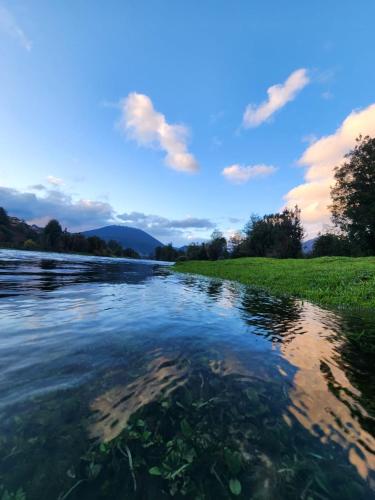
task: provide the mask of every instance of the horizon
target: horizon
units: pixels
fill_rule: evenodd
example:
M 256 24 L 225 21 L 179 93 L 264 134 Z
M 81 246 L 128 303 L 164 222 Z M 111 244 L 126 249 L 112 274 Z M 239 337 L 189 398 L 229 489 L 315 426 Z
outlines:
M 257 6 L 241 1 L 233 5 L 222 1 L 192 2 L 184 6 L 168 1 L 151 10 L 147 2 L 113 2 L 111 7 L 78 1 L 67 6 L 20 0 L 0 2 L 0 79 L 2 91 L 0 95 L 0 206 L 28 223 L 42 226 L 53 217 L 73 233 L 115 224 L 143 230 L 165 244 L 172 242 L 176 247 L 207 239 L 214 229 L 220 229 L 226 237 L 243 228 L 252 213 L 261 215 L 299 204 L 307 240 L 330 225 L 329 206 L 334 167 L 340 163 L 359 135 L 375 136 L 375 105 L 371 34 L 375 4 L 366 0 L 363 5 L 290 2 L 286 7 L 273 0 Z

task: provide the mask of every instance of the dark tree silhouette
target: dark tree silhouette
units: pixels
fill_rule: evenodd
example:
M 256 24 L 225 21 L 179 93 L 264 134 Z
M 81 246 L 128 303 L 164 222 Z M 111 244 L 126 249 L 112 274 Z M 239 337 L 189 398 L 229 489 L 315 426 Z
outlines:
M 8 215 L 6 211 L 3 207 L 0 207 L 0 225 L 2 225 L 8 227 L 10 223 L 10 221 Z
M 181 254 L 178 250 L 173 247 L 172 242 L 167 245 L 155 247 L 155 258 L 156 260 L 165 261 L 170 261 L 172 262 L 177 260 L 177 259 Z
M 266 215 L 261 218 L 257 216 L 252 216 L 249 222 L 245 227 L 244 232 L 246 236 L 242 246 L 242 254 L 250 256 L 286 258 L 296 258 L 301 256 L 302 248 L 303 229 L 300 218 L 300 210 L 297 206 L 293 209 L 285 209 L 280 213 Z
M 44 229 L 43 234 L 44 245 L 46 249 L 51 250 L 59 251 L 61 249 L 62 239 L 63 232 L 60 223 L 55 219 L 51 219 L 48 223 Z
M 227 256 L 227 242 L 225 238 L 221 232 L 217 230 L 214 230 L 211 236 L 211 240 L 206 244 L 206 250 L 208 259 L 212 260 L 216 260 L 223 257 Z
M 318 236 L 314 243 L 313 248 L 312 255 L 313 257 L 330 256 L 348 256 L 352 254 L 352 250 L 349 239 L 344 236 L 330 233 L 326 233 Z
M 375 139 L 368 136 L 363 138 L 360 136 L 355 147 L 345 156 L 346 160 L 343 164 L 335 168 L 335 184 L 331 191 L 332 202 L 331 209 L 333 222 L 348 236 L 352 243 L 359 246 L 364 254 L 375 254 Z
M 207 256 L 206 245 L 203 243 L 199 244 L 197 243 L 193 243 L 189 245 L 188 245 L 186 249 L 186 258 L 189 260 L 207 260 Z

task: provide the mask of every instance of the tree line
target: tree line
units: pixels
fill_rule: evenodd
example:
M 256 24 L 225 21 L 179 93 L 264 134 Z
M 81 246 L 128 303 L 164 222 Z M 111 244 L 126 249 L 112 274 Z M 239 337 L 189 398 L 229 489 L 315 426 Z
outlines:
M 345 161 L 335 168 L 334 184 L 331 190 L 331 202 L 330 208 L 333 227 L 316 238 L 312 252 L 308 257 L 331 256 L 360 256 L 375 255 L 375 139 L 368 136 L 364 137 L 359 136 L 356 146 L 345 157 Z M 179 260 L 215 260 L 224 258 L 255 257 L 298 258 L 303 256 L 302 243 L 304 232 L 301 222 L 301 212 L 297 206 L 292 209 L 285 209 L 281 212 L 262 216 L 252 215 L 243 229 L 227 240 L 220 231 L 215 230 L 207 243 L 193 243 L 181 250 L 175 248 L 170 244 L 156 249 L 155 256 L 158 260 L 174 261 Z
M 80 233 L 71 233 L 66 230 L 63 230 L 61 224 L 55 219 L 50 220 L 46 226 L 42 229 L 31 226 L 22 221 L 13 217 L 9 217 L 5 209 L 0 206 L 0 245 L 12 248 L 31 250 L 38 250 L 58 252 L 77 253 L 90 254 L 100 256 L 109 256 L 135 258 L 140 258 L 140 255 L 132 248 L 123 248 L 116 240 L 111 240 L 107 242 L 99 237 L 95 236 L 86 237 Z
M 293 209 L 285 209 L 280 213 L 267 214 L 262 217 L 253 215 L 242 231 L 237 233 L 227 240 L 221 232 L 217 230 L 213 232 L 209 241 L 204 243 L 192 243 L 182 250 L 174 249 L 172 244 L 156 248 L 155 255 L 156 259 L 170 261 L 181 260 L 214 260 L 226 258 L 251 257 L 297 258 L 302 256 L 302 249 L 303 229 L 300 218 L 301 212 L 297 206 Z
M 331 189 L 331 209 L 333 228 L 316 238 L 311 256 L 358 256 L 375 255 L 375 138 L 359 136 L 356 146 L 345 156 L 345 161 L 335 168 L 334 183 Z M 300 210 L 297 206 L 292 209 L 287 208 L 280 212 L 260 216 L 252 215 L 243 230 L 226 239 L 220 231 L 215 230 L 208 242 L 191 244 L 182 249 L 177 249 L 171 244 L 158 247 L 150 257 L 164 261 L 189 260 L 214 260 L 226 258 L 253 257 L 298 258 L 303 257 L 302 244 L 304 234 Z M 70 233 L 62 228 L 59 222 L 53 218 L 44 229 L 36 228 L 7 215 L 5 209 L 0 207 L 0 245 L 33 250 L 85 253 L 96 255 L 139 258 L 139 254 L 131 248 L 124 249 L 119 243 L 113 240 L 107 242 L 96 236 L 86 237 L 79 233 Z

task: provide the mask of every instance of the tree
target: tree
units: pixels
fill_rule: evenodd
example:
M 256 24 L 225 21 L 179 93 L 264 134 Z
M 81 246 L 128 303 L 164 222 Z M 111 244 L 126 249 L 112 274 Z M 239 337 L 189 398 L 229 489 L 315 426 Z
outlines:
M 123 256 L 129 258 L 139 259 L 140 257 L 139 253 L 133 249 L 131 248 L 125 248 L 123 251 Z
M 228 246 L 228 250 L 230 254 L 231 258 L 236 258 L 240 257 L 244 255 L 243 245 L 244 245 L 245 238 L 241 232 L 235 232 L 229 239 Z
M 165 261 L 169 261 L 174 262 L 178 258 L 180 254 L 178 250 L 173 247 L 172 242 L 167 245 L 155 247 L 155 258 L 156 260 Z
M 200 244 L 196 243 L 192 243 L 187 246 L 186 251 L 186 256 L 187 260 L 207 260 L 206 244 L 202 243 Z
M 36 242 L 35 241 L 31 239 L 26 239 L 23 245 L 23 249 L 33 251 L 38 249 L 38 246 Z
M 3 207 L 0 207 L 0 225 L 2 225 L 8 227 L 10 223 L 10 221 L 6 211 Z
M 88 250 L 88 252 L 93 254 L 96 255 L 104 255 L 106 254 L 107 246 L 105 241 L 99 237 L 97 236 L 92 236 L 87 238 Z
M 206 249 L 207 255 L 210 260 L 216 260 L 223 257 L 227 255 L 227 242 L 225 238 L 221 232 L 217 230 L 214 230 L 211 236 L 211 240 L 206 244 Z
M 67 233 L 69 234 L 68 245 L 69 243 L 69 248 L 65 249 L 74 252 L 82 253 L 86 253 L 89 251 L 88 248 L 88 243 L 87 238 L 83 235 L 79 233 L 75 233 L 71 234 Z
M 350 242 L 346 237 L 342 235 L 338 235 L 331 233 L 324 234 L 320 234 L 315 241 L 313 247 L 312 253 L 313 257 L 330 256 L 349 256 L 352 252 Z
M 45 227 L 43 233 L 43 237 L 44 245 L 47 250 L 53 250 L 57 251 L 61 249 L 60 248 L 62 237 L 63 232 L 60 223 L 55 219 L 51 219 Z
M 108 248 L 110 251 L 112 255 L 118 256 L 122 256 L 123 254 L 123 248 L 118 242 L 114 240 L 110 240 L 107 244 Z
M 285 209 L 280 213 L 266 215 L 261 218 L 253 215 L 244 229 L 246 237 L 243 246 L 244 255 L 266 257 L 289 258 L 301 257 L 302 247 L 303 229 L 300 218 L 300 210 L 297 206 L 293 209 Z
M 339 166 L 335 167 L 335 184 L 331 191 L 332 203 L 331 207 L 333 221 L 353 243 L 359 245 L 364 253 L 375 254 L 375 138 L 365 137 L 360 136 L 355 147 L 345 156 L 346 160 Z

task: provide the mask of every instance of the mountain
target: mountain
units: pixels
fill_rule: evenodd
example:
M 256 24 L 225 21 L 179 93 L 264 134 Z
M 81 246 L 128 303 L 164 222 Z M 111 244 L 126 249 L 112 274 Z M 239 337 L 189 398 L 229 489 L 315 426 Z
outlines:
M 131 248 L 135 250 L 143 256 L 148 256 L 153 254 L 156 247 L 160 246 L 164 246 L 161 242 L 156 239 L 143 230 L 126 226 L 112 225 L 103 227 L 82 232 L 86 237 L 97 236 L 108 242 L 110 240 L 115 240 L 124 248 Z
M 302 243 L 302 251 L 304 254 L 308 254 L 312 252 L 314 244 L 317 238 L 312 238 Z

